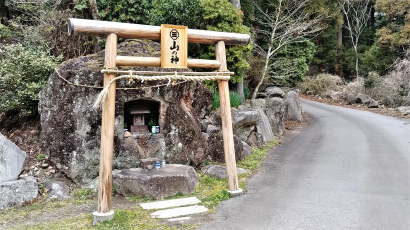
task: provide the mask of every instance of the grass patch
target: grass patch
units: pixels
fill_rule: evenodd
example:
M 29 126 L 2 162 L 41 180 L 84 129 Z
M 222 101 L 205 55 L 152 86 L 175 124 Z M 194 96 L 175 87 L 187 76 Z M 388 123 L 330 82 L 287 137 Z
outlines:
M 87 200 L 92 199 L 94 198 L 96 194 L 93 190 L 89 189 L 77 189 L 73 191 L 73 196 L 75 200 L 80 202 L 83 201 Z
M 78 217 L 65 219 L 64 220 L 52 223 L 48 223 L 32 226 L 21 228 L 19 229 L 36 230 L 47 230 L 51 229 L 66 230 L 70 230 L 74 229 L 83 230 L 91 229 L 96 230 L 110 230 L 114 229 L 119 230 L 143 230 L 147 229 L 164 230 L 172 230 L 183 229 L 190 230 L 195 228 L 195 225 L 182 225 L 177 227 L 173 226 L 169 226 L 165 224 L 161 224 L 159 221 L 150 218 L 149 213 L 139 208 L 131 210 L 116 210 L 113 220 L 96 225 L 95 226 L 91 225 L 92 220 L 92 216 L 89 214 L 85 214 Z
M 249 155 L 244 159 L 238 162 L 237 166 L 241 168 L 247 169 L 253 171 L 254 171 L 260 167 L 263 161 L 267 155 L 270 149 L 271 149 L 279 143 L 278 141 L 273 141 L 261 147 L 253 149 L 252 154 Z
M 84 229 L 106 230 L 110 229 L 127 230 L 152 230 L 150 229 L 163 230 L 185 229 L 187 230 L 196 229 L 198 225 L 189 224 L 174 226 L 169 225 L 156 219 L 150 219 L 150 211 L 144 210 L 135 204 L 134 209 L 124 210 L 115 210 L 115 215 L 112 221 L 105 222 L 94 226 L 92 224 L 92 215 L 89 213 L 79 215 L 75 217 L 61 217 L 62 219 L 58 221 L 45 222 L 34 226 L 19 226 L 13 229 L 29 229 L 31 230 L 54 229 L 70 230 L 75 229 L 86 230 Z M 86 189 L 78 189 L 73 192 L 73 199 L 66 201 L 56 201 L 52 202 L 43 200 L 28 206 L 0 211 L 0 228 L 2 223 L 18 222 L 31 216 L 66 208 L 80 204 L 95 202 L 95 194 L 92 190 Z M 189 195 L 178 194 L 168 199 L 195 196 L 201 200 L 203 205 L 214 211 L 219 203 L 232 197 L 227 190 L 228 184 L 226 179 L 220 179 L 209 176 L 199 172 L 199 182 L 194 193 Z M 272 142 L 260 148 L 254 148 L 251 155 L 238 162 L 238 167 L 244 168 L 250 170 L 250 173 L 240 176 L 239 180 L 241 189 L 246 189 L 246 181 L 259 167 L 271 148 L 278 144 L 278 142 Z M 127 200 L 138 203 L 151 201 L 153 199 L 134 196 L 136 197 L 127 197 Z

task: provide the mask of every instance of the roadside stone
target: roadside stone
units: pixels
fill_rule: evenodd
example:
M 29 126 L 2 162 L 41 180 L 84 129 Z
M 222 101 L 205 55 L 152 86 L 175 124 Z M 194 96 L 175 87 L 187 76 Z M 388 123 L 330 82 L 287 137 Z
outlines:
M 268 98 L 275 97 L 277 97 L 284 98 L 285 94 L 283 90 L 281 88 L 277 87 L 269 87 L 265 89 L 265 92 Z
M 198 181 L 198 178 L 193 167 L 184 165 L 173 164 L 169 164 L 159 169 L 150 170 L 139 168 L 135 168 L 119 170 L 113 170 L 113 184 L 116 192 L 122 195 L 137 195 L 154 198 L 155 199 L 161 199 L 179 194 L 189 194 L 193 192 Z
M 369 108 L 379 108 L 379 102 L 373 99 L 371 99 L 368 105 Z
M 335 100 L 339 100 L 343 97 L 343 93 L 338 91 L 332 90 L 328 90 L 322 95 L 324 96 L 331 99 Z
M 243 151 L 242 153 L 243 157 L 244 158 L 249 155 L 252 154 L 252 149 L 246 142 L 242 141 Z
M 234 109 L 236 110 L 232 110 L 232 123 L 234 128 L 238 128 L 248 126 L 255 125 L 258 121 L 258 112 L 254 110 L 250 109 L 244 110 L 238 110 Z
M 265 111 L 267 116 L 269 119 L 272 130 L 273 131 L 275 135 L 279 135 L 279 136 L 283 134 L 285 128 L 284 126 L 285 116 L 286 106 L 284 100 L 281 98 L 275 97 L 277 98 L 270 98 L 266 100 L 266 107 Z
M 38 185 L 34 177 L 23 177 L 22 179 L 5 182 L 0 183 L 0 209 L 8 208 L 9 207 L 18 206 L 22 205 L 27 202 L 30 202 L 36 198 L 38 194 Z
M 45 187 L 46 187 L 49 199 L 60 200 L 65 200 L 70 198 L 70 195 L 69 188 L 66 184 L 65 182 L 57 180 L 50 180 L 45 183 Z
M 208 175 L 211 176 L 218 178 L 223 179 L 227 178 L 226 166 L 216 165 L 210 165 L 203 168 L 203 172 Z M 250 171 L 242 168 L 239 168 L 238 166 L 237 171 L 238 175 L 245 174 L 249 172 Z
M 294 91 L 289 91 L 286 97 L 285 103 L 286 105 L 286 119 L 291 120 L 301 121 L 303 120 L 302 113 L 302 108 L 300 100 L 298 96 L 298 93 Z
M 345 98 L 348 104 L 351 104 L 349 105 L 356 103 L 356 96 L 352 94 L 348 93 L 345 95 Z
M 23 165 L 26 157 L 26 153 L 0 133 L 0 183 L 8 181 L 16 180 L 23 169 Z
M 258 109 L 265 109 L 266 105 L 266 100 L 261 98 L 260 99 L 256 99 L 251 101 L 251 107 L 256 109 L 260 108 Z
M 257 132 L 261 135 L 264 143 L 267 143 L 274 140 L 275 138 L 274 134 L 271 127 L 269 119 L 265 113 L 264 110 L 260 109 L 257 109 L 259 119 L 257 121 L 256 128 Z
M 398 110 L 403 116 L 410 115 L 410 106 L 401 106 L 397 108 L 397 112 Z
M 356 97 L 356 98 L 355 102 L 359 104 L 369 105 L 371 101 L 372 100 L 370 96 L 363 94 L 359 93 Z

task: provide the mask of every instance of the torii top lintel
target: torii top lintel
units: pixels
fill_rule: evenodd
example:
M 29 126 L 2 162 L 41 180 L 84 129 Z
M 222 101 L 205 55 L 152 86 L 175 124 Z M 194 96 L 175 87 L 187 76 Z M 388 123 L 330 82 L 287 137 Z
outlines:
M 156 26 L 146 25 L 115 22 L 94 20 L 70 18 L 68 22 L 68 33 L 71 34 L 84 32 L 85 33 L 97 34 L 101 35 L 113 33 L 117 34 L 117 36 L 124 38 L 135 38 L 155 40 L 158 41 L 161 37 L 161 26 Z M 220 41 L 224 41 L 226 45 L 247 45 L 250 41 L 250 35 L 246 34 L 214 31 L 193 29 L 188 29 L 188 42 L 192 43 L 209 44 L 214 44 Z

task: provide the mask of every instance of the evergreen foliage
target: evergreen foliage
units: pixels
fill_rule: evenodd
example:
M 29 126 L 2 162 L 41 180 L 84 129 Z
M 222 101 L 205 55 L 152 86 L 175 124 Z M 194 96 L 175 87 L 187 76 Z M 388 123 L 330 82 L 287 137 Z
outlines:
M 15 111 L 17 116 L 28 116 L 35 115 L 37 111 L 38 98 L 38 94 L 42 87 L 46 82 L 48 77 L 56 66 L 59 60 L 51 56 L 42 50 L 32 47 L 25 47 L 20 44 L 13 44 L 0 47 L 0 113 L 2 112 Z

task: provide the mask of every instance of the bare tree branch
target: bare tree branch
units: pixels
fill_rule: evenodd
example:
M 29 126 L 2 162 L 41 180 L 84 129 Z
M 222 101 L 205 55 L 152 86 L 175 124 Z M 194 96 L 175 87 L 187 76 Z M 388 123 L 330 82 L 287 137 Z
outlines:
M 351 39 L 352 45 L 355 52 L 356 64 L 355 62 L 356 77 L 360 76 L 359 75 L 359 69 L 358 46 L 360 37 L 365 28 L 370 17 L 371 12 L 370 1 L 372 0 L 338 0 L 340 8 L 344 15 L 346 20 L 345 28 L 348 30 L 350 39 Z
M 273 59 L 280 50 L 288 45 L 296 43 L 304 42 L 311 37 L 315 36 L 320 31 L 324 28 L 322 24 L 323 17 L 306 12 L 306 7 L 312 0 L 271 0 L 270 5 L 273 5 L 273 10 L 262 9 L 255 1 L 253 2 L 258 13 L 257 23 L 259 27 L 256 31 L 259 38 L 265 38 L 268 42 L 267 46 L 263 48 L 255 44 L 255 51 L 264 58 L 264 62 L 265 62 L 261 77 L 252 95 L 252 99 L 255 99 L 260 87 L 263 83 L 266 77 L 271 74 L 270 72 L 273 66 L 277 64 Z M 279 78 L 292 75 L 293 70 L 284 70 L 281 74 L 275 75 L 275 78 Z

